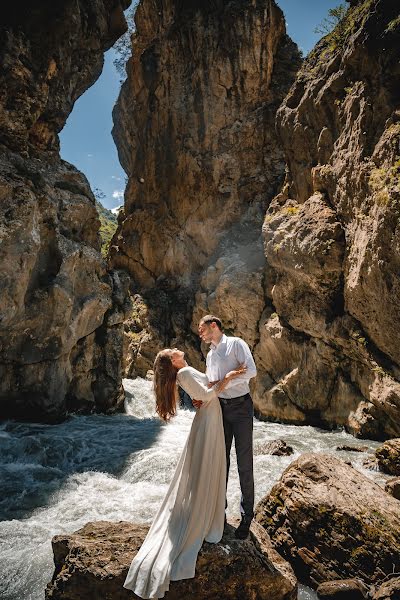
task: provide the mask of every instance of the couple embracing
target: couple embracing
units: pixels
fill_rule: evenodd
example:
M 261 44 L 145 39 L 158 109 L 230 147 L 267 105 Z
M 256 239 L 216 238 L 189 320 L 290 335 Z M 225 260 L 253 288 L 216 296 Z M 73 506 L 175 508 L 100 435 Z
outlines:
M 234 437 L 241 490 L 241 521 L 235 532 L 236 538 L 243 539 L 247 537 L 253 516 L 254 498 L 253 457 L 253 405 L 249 390 L 249 380 L 256 375 L 256 367 L 248 345 L 241 338 L 224 335 L 219 317 L 208 315 L 201 319 L 198 328 L 200 338 L 211 346 L 206 361 L 206 374 L 186 364 L 183 352 L 177 349 L 165 349 L 158 353 L 154 363 L 154 386 L 157 414 L 166 421 L 176 414 L 177 400 L 177 383 L 191 397 L 197 410 L 187 439 L 167 492 L 142 545 L 131 564 L 123 586 L 142 598 L 149 599 L 163 598 L 169 587 L 170 582 L 194 577 L 197 556 L 204 540 L 215 544 L 221 540 L 226 522 L 226 488 L 229 470 L 231 444 Z

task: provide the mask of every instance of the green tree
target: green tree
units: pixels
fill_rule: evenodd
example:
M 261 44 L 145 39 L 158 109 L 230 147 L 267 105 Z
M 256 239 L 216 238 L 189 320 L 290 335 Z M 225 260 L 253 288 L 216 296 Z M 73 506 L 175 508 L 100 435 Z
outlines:
M 115 50 L 116 56 L 113 61 L 115 67 L 120 76 L 120 82 L 122 83 L 126 78 L 126 64 L 131 55 L 132 51 L 131 37 L 136 29 L 134 18 L 138 4 L 140 0 L 134 0 L 128 11 L 125 15 L 126 20 L 128 25 L 128 29 L 126 33 L 118 39 L 112 48 Z
M 334 8 L 329 9 L 327 17 L 316 27 L 315 26 L 314 32 L 323 36 L 330 34 L 336 27 L 340 27 L 346 14 L 348 9 L 345 4 L 341 4 Z
M 102 255 L 104 258 L 107 256 L 110 242 L 117 228 L 117 216 L 110 210 L 103 206 L 102 201 L 106 198 L 106 194 L 101 189 L 96 187 L 93 191 L 96 201 L 96 208 L 99 215 L 100 223 L 101 223 L 99 231 L 102 243 L 101 250 Z

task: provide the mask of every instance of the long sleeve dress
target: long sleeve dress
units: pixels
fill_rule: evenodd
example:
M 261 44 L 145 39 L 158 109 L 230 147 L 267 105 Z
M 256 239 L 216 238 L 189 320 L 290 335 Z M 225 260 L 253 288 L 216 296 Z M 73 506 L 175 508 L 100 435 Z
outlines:
M 221 408 L 215 390 L 207 388 L 208 380 L 206 375 L 189 366 L 178 370 L 177 382 L 193 399 L 202 400 L 203 404 L 194 417 L 189 435 L 182 452 L 168 490 L 141 547 L 132 562 L 123 586 L 144 599 L 162 599 L 169 588 L 169 582 L 194 577 L 197 556 L 204 540 L 215 544 L 222 538 L 224 526 L 226 474 L 226 464 L 224 434 Z

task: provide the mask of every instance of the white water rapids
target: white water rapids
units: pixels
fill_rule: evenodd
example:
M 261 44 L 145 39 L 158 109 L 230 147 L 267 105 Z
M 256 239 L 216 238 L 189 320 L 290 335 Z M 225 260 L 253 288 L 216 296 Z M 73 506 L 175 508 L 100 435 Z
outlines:
M 171 423 L 164 424 L 155 416 L 151 382 L 139 378 L 134 380 L 124 379 L 126 398 L 124 414 L 79 416 L 71 415 L 63 424 L 49 425 L 25 423 L 10 420 L 0 423 L 0 599 L 5 600 L 43 600 L 46 583 L 50 581 L 54 568 L 51 541 L 52 535 L 76 531 L 90 520 L 150 522 L 164 495 L 190 428 L 195 411 L 182 409 Z M 312 426 L 295 426 L 255 421 L 254 434 L 255 446 L 278 438 L 284 439 L 296 451 L 290 456 L 255 455 L 256 502 L 267 494 L 286 466 L 305 451 L 329 452 L 351 461 L 353 466 L 381 484 L 386 477 L 377 472 L 364 469 L 361 463 L 366 453 L 335 451 L 336 445 L 347 444 L 367 445 L 372 450 L 380 444 L 369 440 L 357 440 L 343 431 L 329 432 Z M 240 492 L 235 458 L 233 453 L 228 489 L 229 513 L 238 517 Z M 314 600 L 317 596 L 308 588 L 300 585 L 299 600 Z

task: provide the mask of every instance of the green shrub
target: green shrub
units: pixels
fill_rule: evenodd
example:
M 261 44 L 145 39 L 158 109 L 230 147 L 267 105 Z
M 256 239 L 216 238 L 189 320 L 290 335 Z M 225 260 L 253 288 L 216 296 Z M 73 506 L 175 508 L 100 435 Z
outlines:
M 97 199 L 96 201 L 96 208 L 98 212 L 101 225 L 99 231 L 102 243 L 101 248 L 101 253 L 104 258 L 107 256 L 110 242 L 117 228 L 117 216 L 109 210 L 102 205 Z

